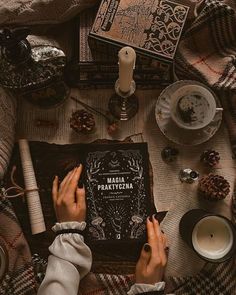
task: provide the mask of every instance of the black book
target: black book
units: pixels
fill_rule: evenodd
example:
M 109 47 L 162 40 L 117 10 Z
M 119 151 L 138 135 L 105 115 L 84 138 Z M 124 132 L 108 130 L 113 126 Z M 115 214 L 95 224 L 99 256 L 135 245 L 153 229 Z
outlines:
M 114 244 L 118 245 L 130 243 L 145 242 L 146 223 L 146 219 L 150 212 L 150 207 L 151 201 L 150 194 L 149 171 L 149 161 L 147 143 L 131 143 L 129 144 L 103 144 L 86 146 L 83 153 L 84 165 L 84 181 L 86 189 L 87 211 L 87 226 L 86 239 L 88 244 Z
M 56 221 L 51 194 L 53 178 L 58 175 L 60 181 L 75 167 L 81 162 L 84 168 L 81 180 L 84 184 L 86 189 L 87 209 L 87 225 L 85 235 L 85 240 L 92 249 L 94 261 L 107 261 L 108 257 L 119 261 L 128 260 L 136 260 L 140 252 L 140 248 L 145 242 L 146 218 L 153 209 L 153 199 L 150 192 L 149 163 L 147 143 L 114 143 L 100 141 L 90 144 L 77 144 L 59 145 L 40 142 L 30 142 L 30 149 L 47 229 L 43 234 L 31 236 L 27 206 L 19 197 L 12 200 L 17 215 L 31 249 L 32 253 L 38 253 L 44 257 L 48 255 L 48 248 L 56 236 L 51 230 Z M 24 187 L 24 183 L 19 152 L 16 144 L 4 184 L 6 188 L 12 186 L 11 179 L 12 167 L 17 167 L 14 179 L 20 186 Z

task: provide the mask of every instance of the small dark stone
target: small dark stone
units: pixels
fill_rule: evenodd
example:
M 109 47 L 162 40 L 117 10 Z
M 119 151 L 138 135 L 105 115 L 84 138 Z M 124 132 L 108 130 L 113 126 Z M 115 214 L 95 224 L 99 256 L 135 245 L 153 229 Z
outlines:
M 170 147 L 166 147 L 162 150 L 161 154 L 163 161 L 167 162 L 171 162 L 175 161 L 179 153 L 179 151 L 175 148 Z

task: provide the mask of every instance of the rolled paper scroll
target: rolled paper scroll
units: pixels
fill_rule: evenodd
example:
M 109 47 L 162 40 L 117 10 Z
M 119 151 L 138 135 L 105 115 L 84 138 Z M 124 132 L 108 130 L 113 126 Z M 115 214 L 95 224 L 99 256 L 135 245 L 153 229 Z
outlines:
M 39 194 L 36 180 L 33 166 L 29 146 L 27 139 L 19 139 L 19 148 L 21 159 L 22 166 L 25 185 L 25 190 L 28 207 L 29 214 L 32 234 L 37 234 L 46 231 L 45 224 Z

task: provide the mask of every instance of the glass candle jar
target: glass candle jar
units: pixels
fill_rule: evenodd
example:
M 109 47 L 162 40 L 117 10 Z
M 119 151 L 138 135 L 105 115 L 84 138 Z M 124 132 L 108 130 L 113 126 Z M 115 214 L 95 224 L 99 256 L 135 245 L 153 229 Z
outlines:
M 225 217 L 220 215 L 213 214 L 201 209 L 193 209 L 184 214 L 180 221 L 179 228 L 180 234 L 184 241 L 203 259 L 210 262 L 215 262 L 219 263 L 225 261 L 229 259 L 233 256 L 236 251 L 236 232 L 234 227 L 231 221 Z

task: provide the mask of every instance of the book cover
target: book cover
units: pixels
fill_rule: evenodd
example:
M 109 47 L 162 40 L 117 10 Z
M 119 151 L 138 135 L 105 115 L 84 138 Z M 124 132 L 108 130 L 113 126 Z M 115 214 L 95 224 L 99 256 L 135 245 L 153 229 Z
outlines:
M 84 180 L 86 191 L 87 209 L 87 229 L 86 238 L 87 242 L 92 244 L 97 242 L 104 243 L 136 242 L 140 241 L 144 241 L 146 229 L 146 219 L 150 212 L 150 205 L 151 201 L 150 194 L 149 169 L 149 161 L 147 143 L 129 143 L 131 144 L 88 145 L 83 153 L 85 175 Z
M 108 43 L 117 47 L 122 47 L 125 45 L 133 47 L 136 51 L 138 53 L 160 60 L 172 63 L 177 47 L 188 13 L 189 7 L 170 0 L 103 0 L 101 4 L 92 29 L 90 33 L 90 38 L 99 41 L 102 43 Z

